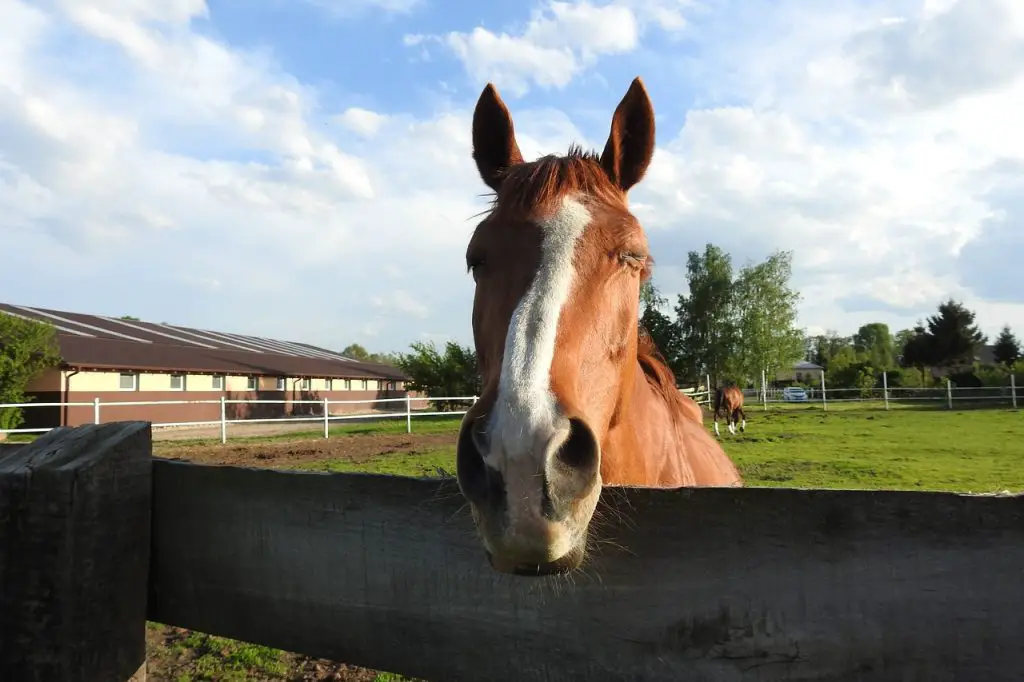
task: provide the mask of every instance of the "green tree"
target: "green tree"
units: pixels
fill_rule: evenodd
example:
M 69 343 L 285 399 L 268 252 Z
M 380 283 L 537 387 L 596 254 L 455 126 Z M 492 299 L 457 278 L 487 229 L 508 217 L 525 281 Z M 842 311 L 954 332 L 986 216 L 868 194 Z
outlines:
M 907 367 L 913 367 L 923 372 L 926 367 L 935 364 L 934 352 L 929 335 L 923 324 L 919 322 L 916 326 L 909 330 L 904 330 L 900 334 L 904 340 L 901 348 L 902 366 Z
M 937 314 L 929 317 L 926 337 L 930 358 L 933 364 L 945 366 L 971 365 L 980 346 L 985 343 L 986 338 L 974 323 L 975 314 L 960 303 L 951 299 L 939 304 Z
M 639 323 L 651 338 L 678 379 L 683 369 L 679 360 L 680 350 L 679 329 L 678 324 L 661 310 L 667 303 L 653 283 L 649 280 L 642 285 L 640 292 L 640 309 L 641 313 Z
M 842 351 L 845 348 L 851 347 L 852 341 L 850 337 L 846 337 L 840 336 L 835 330 L 829 330 L 824 334 L 811 337 L 811 349 L 807 357 L 810 361 L 827 369 L 832 358 Z
M 476 355 L 472 348 L 462 346 L 449 340 L 442 354 L 433 343 L 415 342 L 411 344 L 412 354 L 399 354 L 396 363 L 410 378 L 406 386 L 411 390 L 425 393 L 429 396 L 448 397 L 478 396 L 481 390 L 481 383 L 478 370 Z M 454 409 L 459 402 L 443 400 L 434 402 L 439 411 Z
M 800 295 L 790 288 L 792 253 L 780 251 L 770 255 L 764 262 L 744 267 L 734 283 L 732 300 L 735 311 L 736 344 L 730 358 L 733 377 L 739 379 L 758 380 L 763 369 L 769 376 L 801 359 L 804 354 L 803 334 L 795 325 Z
M 46 369 L 57 366 L 60 361 L 59 347 L 56 338 L 56 330 L 51 324 L 15 317 L 0 312 L 0 404 L 23 403 L 30 401 L 25 392 L 29 383 Z M 15 429 L 24 422 L 21 408 L 0 408 L 0 429 Z
M 733 293 L 733 272 L 730 256 L 709 242 L 702 253 L 689 251 L 687 265 L 688 295 L 680 294 L 675 308 L 679 333 L 679 362 L 683 379 L 693 382 L 705 374 L 711 374 L 713 383 L 719 384 L 730 375 L 730 359 L 734 352 L 737 331 Z
M 1008 325 L 1004 325 L 994 344 L 993 353 L 996 363 L 1004 365 L 1008 368 L 1013 366 L 1021 356 L 1021 347 L 1019 342 Z
M 896 356 L 894 340 L 887 324 L 877 322 L 862 325 L 854 335 L 852 339 L 854 350 L 877 371 L 883 371 L 896 367 Z
M 358 361 L 396 366 L 397 358 L 394 354 L 378 353 L 372 353 L 368 351 L 361 345 L 357 343 L 352 343 L 341 351 L 341 355 Z

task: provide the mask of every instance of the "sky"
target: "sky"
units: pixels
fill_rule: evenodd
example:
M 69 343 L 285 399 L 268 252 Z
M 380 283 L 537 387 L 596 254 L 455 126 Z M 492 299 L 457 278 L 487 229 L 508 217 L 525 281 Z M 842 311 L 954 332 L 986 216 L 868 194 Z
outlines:
M 567 150 L 571 142 L 602 149 L 615 107 L 636 75 L 644 79 L 657 115 L 657 151 L 647 176 L 630 194 L 631 207 L 645 227 L 657 263 L 653 281 L 670 298 L 686 290 L 686 254 L 711 242 L 729 251 L 736 269 L 780 249 L 793 251 L 793 286 L 801 292 L 798 323 L 811 334 L 833 329 L 848 335 L 868 321 L 887 322 L 896 332 L 931 314 L 949 296 L 966 303 L 991 341 L 1004 323 L 1024 335 L 1024 232 L 1024 4 L 1016 0 L 565 0 L 218 0 L 0 0 L 0 301 L 296 340 L 339 349 L 355 341 L 374 351 L 405 351 L 418 340 L 471 344 L 472 277 L 465 271 L 465 246 L 489 197 L 471 158 L 471 111 L 485 83 L 493 82 L 510 108 L 525 158 Z

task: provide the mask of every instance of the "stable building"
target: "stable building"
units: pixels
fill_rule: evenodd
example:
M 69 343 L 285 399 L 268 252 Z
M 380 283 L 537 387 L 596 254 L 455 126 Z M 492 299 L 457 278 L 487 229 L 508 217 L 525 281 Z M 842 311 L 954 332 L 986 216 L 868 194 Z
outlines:
M 73 403 L 64 407 L 25 407 L 25 428 L 73 426 L 94 422 L 96 398 L 101 402 L 101 422 L 138 419 L 159 424 L 220 421 L 219 399 L 284 401 L 276 403 L 227 404 L 228 419 L 270 418 L 304 414 L 322 414 L 321 405 L 293 403 L 300 400 L 327 400 L 331 414 L 406 409 L 404 402 L 350 404 L 333 402 L 407 397 L 406 383 L 409 379 L 400 369 L 384 364 L 357 361 L 330 350 L 303 343 L 150 322 L 0 303 L 0 313 L 47 323 L 55 327 L 62 360 L 59 366 L 42 374 L 28 388 L 35 403 Z M 119 405 L 115 404 L 166 401 L 156 405 Z

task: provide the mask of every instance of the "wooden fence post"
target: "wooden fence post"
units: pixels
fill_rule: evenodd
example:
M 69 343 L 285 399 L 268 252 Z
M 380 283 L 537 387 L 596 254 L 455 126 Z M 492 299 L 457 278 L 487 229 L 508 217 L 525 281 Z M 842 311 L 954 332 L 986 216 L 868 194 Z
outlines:
M 0 459 L 0 679 L 22 682 L 116 682 L 145 679 L 145 641 L 150 539 L 151 471 L 151 429 L 148 422 L 133 421 L 55 429 Z

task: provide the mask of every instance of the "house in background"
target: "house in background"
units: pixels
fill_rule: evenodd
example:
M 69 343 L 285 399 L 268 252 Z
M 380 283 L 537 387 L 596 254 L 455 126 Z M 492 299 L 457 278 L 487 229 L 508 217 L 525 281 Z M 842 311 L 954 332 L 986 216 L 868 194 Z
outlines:
M 789 385 L 794 383 L 817 384 L 820 380 L 820 373 L 824 368 L 816 363 L 805 361 L 800 361 L 793 364 L 791 368 L 778 371 L 776 375 L 775 379 L 778 384 Z
M 292 403 L 299 400 L 348 401 L 406 397 L 407 376 L 395 366 L 355 361 L 336 352 L 303 343 L 116 318 L 0 303 L 0 312 L 22 318 L 46 322 L 55 327 L 63 363 L 40 376 L 28 388 L 36 403 L 77 403 L 69 407 L 26 407 L 24 428 L 46 428 L 63 425 L 72 426 L 94 422 L 94 399 L 101 400 L 101 422 L 138 419 L 160 424 L 220 420 L 220 397 L 235 400 L 279 400 L 276 404 L 228 404 L 229 419 L 268 418 L 302 414 L 323 414 L 321 405 Z M 405 409 L 404 401 L 391 403 L 329 404 L 331 414 Z M 174 401 L 178 404 L 118 406 L 115 402 Z M 425 407 L 425 400 L 417 400 L 415 407 Z M 216 400 L 208 404 L 187 401 Z

